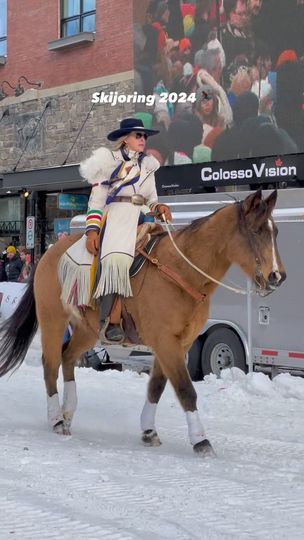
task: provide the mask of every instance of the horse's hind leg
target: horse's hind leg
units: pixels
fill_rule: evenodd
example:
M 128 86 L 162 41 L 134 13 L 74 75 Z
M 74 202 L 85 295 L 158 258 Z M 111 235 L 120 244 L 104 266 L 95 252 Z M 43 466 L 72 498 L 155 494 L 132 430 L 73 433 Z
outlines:
M 166 385 L 167 380 L 162 371 L 158 360 L 156 357 L 155 359 L 153 367 L 148 386 L 147 398 L 141 414 L 142 441 L 149 446 L 159 446 L 161 442 L 156 431 L 155 424 L 155 418 L 157 405 Z
M 65 434 L 70 434 L 70 428 L 73 416 L 77 406 L 77 397 L 74 371 L 75 363 L 82 353 L 91 349 L 95 344 L 97 340 L 97 336 L 98 324 L 96 328 L 94 328 L 93 323 L 88 326 L 85 319 L 82 324 L 73 328 L 73 333 L 69 342 L 62 355 L 62 367 L 64 382 L 63 404 L 62 408 L 63 420 L 63 430 Z
M 183 349 L 177 339 L 173 337 L 171 339 L 167 337 L 163 342 L 159 343 L 156 350 L 161 367 L 164 374 L 170 381 L 183 408 L 186 414 L 190 442 L 196 452 L 207 453 L 213 453 L 212 448 L 207 438 L 197 410 L 197 395 L 185 365 L 185 357 Z

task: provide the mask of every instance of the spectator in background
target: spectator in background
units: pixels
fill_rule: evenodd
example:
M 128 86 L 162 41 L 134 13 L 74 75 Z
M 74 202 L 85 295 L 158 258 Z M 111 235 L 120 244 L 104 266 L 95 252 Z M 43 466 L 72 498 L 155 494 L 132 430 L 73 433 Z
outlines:
M 194 21 L 194 31 L 191 36 L 191 40 L 193 49 L 195 51 L 202 49 L 207 43 L 209 39 L 209 35 L 211 30 L 210 15 L 212 0 L 198 0 L 196 6 Z
M 258 16 L 261 10 L 262 6 L 263 0 L 247 0 L 247 9 L 249 17 L 254 17 Z
M 192 63 L 191 47 L 192 49 L 191 42 L 188 38 L 183 38 L 179 43 L 179 58 L 183 65 L 186 63 Z
M 286 132 L 282 129 L 277 128 L 276 126 L 270 123 L 264 123 L 257 127 L 256 132 L 252 134 L 252 143 L 248 151 L 248 157 L 272 156 L 282 155 L 297 152 L 297 147 Z
M 241 152 L 241 156 L 251 157 L 274 156 L 274 160 L 279 156 L 292 153 L 297 152 L 297 147 L 285 130 L 280 129 L 270 123 L 266 117 L 264 122 L 262 116 L 258 116 L 256 123 L 248 120 L 242 131 L 241 129 L 241 137 L 246 132 L 246 136 L 242 137 L 242 141 L 243 147 Z M 269 183 L 263 183 L 261 187 L 264 189 L 269 189 L 274 185 Z M 256 189 L 256 185 L 250 185 L 250 189 Z
M 168 36 L 166 31 L 166 27 L 169 21 L 170 13 L 167 1 L 159 0 L 151 0 L 147 12 L 147 20 L 150 25 L 157 31 L 157 49 L 158 53 L 162 53 L 165 48 L 166 44 L 166 40 Z
M 5 260 L 4 255 L 2 252 L 0 255 L 0 282 L 6 281 L 5 264 Z
M 181 40 L 184 36 L 183 20 L 181 11 L 180 6 L 180 0 L 168 0 L 169 18 L 166 26 L 167 28 L 167 32 L 169 37 L 175 40 Z
M 23 264 L 19 256 L 15 247 L 11 245 L 6 248 L 6 257 L 7 259 L 5 265 L 5 269 L 6 281 L 13 282 L 18 282 L 23 265 Z
M 271 124 L 271 120 L 268 116 L 260 115 L 255 117 L 251 117 L 244 121 L 240 129 L 239 138 L 239 149 L 238 158 L 252 157 L 252 149 L 255 143 L 255 138 L 258 130 L 261 125 L 267 123 Z
M 237 68 L 236 72 L 233 68 L 230 78 L 230 85 L 229 89 L 227 93 L 227 97 L 231 107 L 233 107 L 238 96 L 251 90 L 252 85 L 252 81 L 249 68 L 245 65 L 241 65 Z
M 18 281 L 21 282 L 27 282 L 30 276 L 31 270 L 32 269 L 31 262 L 31 257 L 27 250 L 23 247 L 19 247 L 18 250 L 19 255 L 23 265 L 22 266 L 20 274 Z M 59 238 L 59 233 L 58 236 Z
M 196 75 L 191 64 L 187 62 L 183 67 L 183 75 L 172 87 L 172 91 L 178 94 L 182 92 L 188 96 L 195 95 L 197 84 L 196 79 Z M 186 110 L 192 113 L 192 105 L 191 101 L 187 99 L 186 101 L 177 102 L 175 109 L 175 113 L 174 117 L 176 117 Z
M 240 131 L 245 121 L 249 118 L 257 118 L 258 115 L 259 103 L 257 96 L 251 92 L 246 92 L 241 94 L 237 97 L 233 107 L 233 126 L 222 132 L 216 140 L 212 150 L 212 160 L 217 161 L 222 161 L 232 159 L 237 159 L 239 156 L 241 140 L 240 139 Z
M 203 126 L 204 132 L 202 143 L 205 144 L 205 139 L 212 130 L 214 128 L 225 128 L 232 123 L 232 111 L 228 101 L 226 93 L 223 89 L 206 70 L 200 70 L 197 76 L 198 88 L 196 96 L 195 111 L 196 114 L 201 121 Z
M 221 53 L 220 49 L 200 49 L 195 55 L 194 59 L 194 63 L 196 68 L 206 70 L 213 78 L 219 84 L 221 80 L 223 66 L 222 64 Z
M 183 164 L 188 164 L 193 162 L 193 153 L 195 147 L 201 144 L 203 130 L 202 125 L 198 118 L 192 113 L 185 112 L 177 118 L 173 120 L 169 127 L 168 134 L 169 141 L 171 148 L 170 164 L 178 165 Z
M 299 54 L 303 54 L 303 32 L 304 28 L 303 15 L 303 10 L 296 0 L 264 0 L 259 14 L 255 17 L 253 30 L 256 37 L 269 45 L 273 62 L 275 62 L 282 51 L 286 49 L 294 49 Z
M 267 109 L 267 97 L 272 106 L 276 99 L 276 72 L 272 71 L 272 62 L 270 50 L 266 44 L 260 42 L 256 44 L 253 60 L 253 66 L 251 70 L 252 84 L 252 90 L 258 97 L 260 101 L 260 112 L 263 114 Z
M 224 4 L 227 20 L 227 22 L 223 30 L 222 37 L 222 43 L 226 57 L 226 64 L 229 65 L 238 56 L 242 55 L 249 60 L 251 58 L 252 50 L 252 44 L 246 33 L 248 26 L 248 19 L 247 6 L 245 0 L 224 0 Z
M 277 101 L 275 109 L 275 114 L 278 126 L 284 129 L 296 143 L 300 152 L 304 152 L 304 122 L 303 99 L 304 82 L 303 79 L 303 68 L 299 62 L 292 62 L 288 61 L 283 63 L 277 70 Z

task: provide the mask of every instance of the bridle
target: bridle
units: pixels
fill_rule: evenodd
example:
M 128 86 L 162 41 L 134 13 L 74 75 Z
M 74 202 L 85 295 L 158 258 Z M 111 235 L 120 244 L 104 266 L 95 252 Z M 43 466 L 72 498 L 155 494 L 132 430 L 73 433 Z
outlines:
M 257 287 L 257 292 L 262 294 L 262 296 L 267 296 L 273 292 L 273 289 L 268 289 L 266 280 L 263 274 L 262 269 L 261 258 L 259 252 L 255 243 L 252 238 L 252 235 L 249 230 L 244 214 L 242 203 L 242 201 L 238 201 L 239 207 L 239 217 L 241 225 L 241 231 L 244 235 L 255 258 L 255 267 L 254 282 Z

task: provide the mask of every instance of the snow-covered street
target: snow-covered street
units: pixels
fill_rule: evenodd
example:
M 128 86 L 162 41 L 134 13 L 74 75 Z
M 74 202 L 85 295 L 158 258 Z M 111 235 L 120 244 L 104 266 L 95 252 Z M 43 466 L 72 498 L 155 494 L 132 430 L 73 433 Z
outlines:
M 71 438 L 63 438 L 50 432 L 46 422 L 46 401 L 42 369 L 38 364 L 39 350 L 33 346 L 23 366 L 13 376 L 0 379 L 0 524 L 0 539 L 16 538 L 24 540 L 48 538 L 81 540 L 174 539 L 230 539 L 249 538 L 270 539 L 303 539 L 304 532 L 304 380 L 281 374 L 272 383 L 264 374 L 245 375 L 236 369 L 225 371 L 222 381 L 210 376 L 205 382 L 195 383 L 201 416 L 210 439 L 217 453 L 217 459 L 204 459 L 194 454 L 187 438 L 186 420 L 171 388 L 167 387 L 160 404 L 157 416 L 158 431 L 163 443 L 159 448 L 146 448 L 140 443 L 139 418 L 145 396 L 148 376 L 130 372 L 98 372 L 84 368 L 76 370 L 79 401 Z

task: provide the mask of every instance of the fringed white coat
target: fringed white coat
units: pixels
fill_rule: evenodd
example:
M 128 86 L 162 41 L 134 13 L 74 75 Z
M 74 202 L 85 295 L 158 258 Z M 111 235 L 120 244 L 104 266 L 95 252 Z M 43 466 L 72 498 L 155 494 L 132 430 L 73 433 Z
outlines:
M 94 294 L 95 298 L 108 294 L 117 293 L 126 296 L 133 296 L 129 278 L 129 271 L 134 258 L 138 222 L 140 211 L 146 213 L 151 205 L 158 201 L 154 174 L 161 164 L 152 156 L 145 156 L 142 161 L 140 170 L 138 165 L 137 156 L 133 151 L 129 153 L 130 161 L 125 161 L 120 151 L 112 151 L 102 146 L 93 152 L 92 156 L 80 163 L 80 175 L 93 186 L 89 201 L 88 210 L 98 210 L 107 215 L 103 236 L 101 252 L 101 275 Z M 85 290 L 80 290 L 88 287 L 90 268 L 94 257 L 88 253 L 85 247 L 86 235 L 67 251 L 61 262 L 60 276 L 63 288 L 62 295 L 62 300 L 68 303 L 71 296 L 74 279 L 71 274 L 78 273 L 77 286 L 77 304 L 88 304 L 88 294 L 83 294 Z M 109 186 L 102 185 L 102 182 L 109 180 L 113 172 L 121 162 L 125 162 L 125 167 L 133 166 L 127 175 L 123 170 L 119 180 L 129 181 L 140 173 L 139 180 L 134 184 L 122 187 L 118 195 L 128 197 L 137 194 L 143 195 L 147 202 L 146 206 L 137 206 L 129 202 L 113 202 L 107 206 L 106 202 L 110 189 L 114 188 L 116 183 Z

